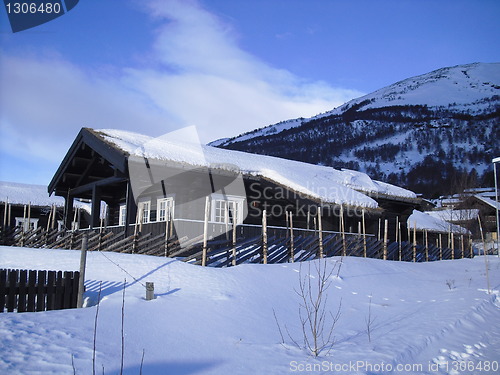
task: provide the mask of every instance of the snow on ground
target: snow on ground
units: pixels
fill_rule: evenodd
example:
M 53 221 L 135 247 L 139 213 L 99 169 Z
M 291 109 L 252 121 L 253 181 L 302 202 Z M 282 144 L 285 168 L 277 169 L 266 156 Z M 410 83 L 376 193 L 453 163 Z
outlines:
M 299 316 L 299 298 L 297 294 L 300 276 L 307 277 L 311 265 L 310 277 L 313 282 L 318 280 L 314 267 L 319 261 L 292 264 L 246 265 L 222 269 L 204 268 L 168 258 L 126 254 L 90 252 L 88 256 L 86 282 L 86 308 L 36 313 L 0 313 L 0 374 L 72 374 L 72 355 L 77 374 L 92 374 L 93 338 L 98 286 L 102 281 L 102 296 L 98 315 L 96 363 L 97 373 L 118 374 L 120 369 L 122 284 L 126 277 L 124 328 L 125 337 L 124 374 L 139 374 L 142 354 L 144 349 L 143 374 L 256 374 L 323 373 L 374 374 L 398 373 L 411 374 L 493 374 L 500 357 L 500 260 L 495 256 L 487 257 L 492 293 L 487 292 L 485 257 L 417 264 L 349 257 L 326 259 L 328 267 L 338 267 L 330 279 L 327 308 L 335 314 L 341 301 L 341 315 L 334 332 L 335 343 L 331 351 L 315 358 L 302 349 L 296 347 L 286 331 L 300 344 L 302 338 Z M 79 251 L 0 247 L 0 264 L 2 268 L 78 270 L 80 255 Z M 156 300 L 144 300 L 146 281 L 155 282 Z M 371 310 L 371 342 L 368 337 L 366 321 Z M 281 339 L 272 310 L 279 320 L 285 343 Z

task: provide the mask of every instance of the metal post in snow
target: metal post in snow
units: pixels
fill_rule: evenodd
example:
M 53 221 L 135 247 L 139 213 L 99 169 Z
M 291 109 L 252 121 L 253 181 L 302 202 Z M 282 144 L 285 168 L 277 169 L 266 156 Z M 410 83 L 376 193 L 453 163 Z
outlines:
M 154 283 L 152 282 L 146 282 L 146 300 L 153 300 L 154 298 Z
M 500 225 L 499 206 L 499 202 L 498 185 L 497 178 L 496 163 L 500 162 L 500 157 L 497 157 L 492 160 L 494 168 L 494 175 L 495 189 L 496 211 L 496 217 L 497 239 L 497 256 L 500 257 Z

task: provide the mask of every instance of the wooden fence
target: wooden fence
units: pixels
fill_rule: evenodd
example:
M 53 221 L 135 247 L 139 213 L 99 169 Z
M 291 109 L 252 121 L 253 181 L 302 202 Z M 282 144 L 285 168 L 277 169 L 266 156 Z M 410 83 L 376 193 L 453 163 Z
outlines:
M 77 308 L 77 302 L 79 278 L 79 272 L 61 271 L 2 269 L 0 269 L 0 313 L 7 312 L 29 312 Z
M 370 235 L 322 231 L 320 228 L 313 230 L 277 227 L 269 227 L 265 225 L 240 225 L 222 235 L 208 236 L 205 233 L 190 239 L 184 238 L 178 239 L 175 234 L 150 232 L 147 226 L 129 236 L 125 235 L 124 227 L 100 228 L 92 230 L 62 231 L 40 229 L 25 232 L 20 228 L 3 237 L 4 244 L 38 248 L 81 249 L 83 234 L 88 234 L 88 251 L 97 250 L 174 257 L 190 263 L 220 267 L 232 266 L 243 263 L 275 263 L 303 261 L 319 257 L 344 256 L 357 256 L 391 260 L 419 262 L 447 259 L 455 259 L 474 256 L 469 242 L 461 237 L 460 246 L 445 247 L 441 245 L 445 241 L 440 241 L 435 245 L 430 243 L 425 235 L 424 244 L 417 244 L 415 235 L 412 242 L 397 241 L 393 242 Z

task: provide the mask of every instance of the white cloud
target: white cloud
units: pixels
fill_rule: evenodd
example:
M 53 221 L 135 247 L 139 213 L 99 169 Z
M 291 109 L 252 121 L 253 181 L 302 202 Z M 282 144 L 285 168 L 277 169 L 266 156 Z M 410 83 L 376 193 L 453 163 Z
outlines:
M 284 70 L 274 68 L 239 48 L 231 27 L 193 1 L 166 0 L 149 2 L 149 12 L 162 23 L 152 44 L 151 60 L 148 67 L 115 67 L 114 73 L 109 75 L 79 67 L 58 56 L 43 57 L 31 55 L 27 57 L 10 55 L 4 51 L 0 68 L 1 95 L 0 100 L 1 142 L 4 153 L 18 154 L 20 149 L 25 150 L 26 157 L 58 163 L 81 127 L 129 129 L 155 136 L 189 125 L 197 126 L 203 142 L 234 135 L 259 127 L 291 118 L 311 116 L 330 109 L 362 94 L 356 91 L 334 88 L 323 82 L 308 82 Z

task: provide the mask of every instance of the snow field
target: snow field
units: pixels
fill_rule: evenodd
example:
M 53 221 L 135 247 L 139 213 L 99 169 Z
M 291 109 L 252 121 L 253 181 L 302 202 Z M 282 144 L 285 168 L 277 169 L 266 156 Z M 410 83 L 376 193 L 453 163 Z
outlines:
M 315 358 L 296 346 L 286 332 L 297 342 L 302 343 L 299 313 L 298 278 L 310 276 L 314 284 L 318 277 L 314 270 L 315 261 L 300 264 L 246 265 L 223 269 L 203 268 L 167 258 L 125 254 L 92 252 L 87 255 L 86 308 L 34 313 L 0 313 L 0 374 L 73 374 L 72 355 L 77 374 L 92 374 L 93 335 L 99 285 L 102 281 L 98 320 L 96 361 L 97 373 L 119 373 L 121 350 L 121 315 L 123 283 L 127 278 L 125 293 L 125 374 L 138 374 L 144 349 L 143 374 L 255 374 L 334 373 L 374 374 L 378 373 L 475 374 L 496 373 L 476 369 L 485 364 L 500 360 L 500 260 L 494 256 L 488 256 L 491 294 L 486 289 L 484 258 L 414 264 L 349 257 L 327 259 L 327 266 L 341 266 L 339 276 L 335 269 L 328 292 L 327 308 L 335 314 L 341 300 L 341 316 L 335 329 L 335 344 L 330 352 Z M 2 268 L 78 270 L 80 251 L 0 247 L 0 264 Z M 145 281 L 154 281 L 156 298 L 150 302 L 145 299 Z M 368 339 L 366 322 L 371 305 L 371 343 Z M 273 314 L 273 309 L 284 334 L 283 344 Z M 459 365 L 470 367 L 467 371 L 461 371 Z

